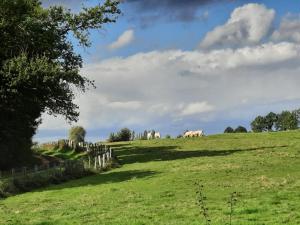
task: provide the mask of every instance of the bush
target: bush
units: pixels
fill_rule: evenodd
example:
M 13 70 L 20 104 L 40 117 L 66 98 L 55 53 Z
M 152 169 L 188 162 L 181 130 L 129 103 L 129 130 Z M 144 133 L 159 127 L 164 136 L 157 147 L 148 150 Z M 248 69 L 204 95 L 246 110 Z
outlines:
M 113 133 L 110 134 L 108 140 L 110 142 L 126 141 L 130 141 L 134 139 L 135 134 L 133 130 L 132 132 L 131 130 L 127 128 L 124 128 L 120 130 L 117 134 Z
M 242 126 L 238 126 L 235 130 L 235 133 L 247 133 L 247 129 L 246 128 Z
M 234 129 L 231 127 L 227 127 L 224 131 L 224 133 L 234 133 Z
M 43 171 L 36 173 L 29 174 L 25 176 L 19 176 L 0 181 L 0 198 L 4 198 L 12 195 L 24 192 L 30 191 L 37 188 L 44 187 L 50 184 L 58 184 L 64 182 L 68 180 L 80 178 L 91 174 L 91 171 L 85 170 L 82 162 L 78 161 L 70 161 L 65 164 L 63 172 L 57 169 L 51 169 L 47 171 Z
M 167 134 L 165 137 L 167 139 L 171 139 L 171 136 Z

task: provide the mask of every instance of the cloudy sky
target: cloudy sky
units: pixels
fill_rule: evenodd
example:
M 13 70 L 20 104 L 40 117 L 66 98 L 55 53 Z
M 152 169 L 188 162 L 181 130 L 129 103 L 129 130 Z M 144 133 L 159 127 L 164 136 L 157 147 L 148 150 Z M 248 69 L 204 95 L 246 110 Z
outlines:
M 159 130 L 164 135 L 169 134 L 176 136 L 186 130 L 203 129 L 206 134 L 221 133 L 228 126 L 234 127 L 242 125 L 247 127 L 256 115 L 272 111 L 277 112 L 287 109 L 295 109 L 300 107 L 300 15 L 299 0 L 263 0 L 259 1 L 229 0 L 125 0 L 121 7 L 123 13 L 115 24 L 105 26 L 103 30 L 92 32 L 91 38 L 93 45 L 88 49 L 75 48 L 83 56 L 85 63 L 81 73 L 95 81 L 97 88 L 82 95 L 78 93 L 75 101 L 80 107 L 80 118 L 77 124 L 85 127 L 87 131 L 87 139 L 92 141 L 105 139 L 110 132 L 115 132 L 124 126 L 139 132 L 151 129 Z M 34 140 L 43 141 L 54 140 L 58 138 L 65 138 L 70 125 L 61 118 L 44 115 L 43 121 Z M 44 0 L 43 4 L 47 7 L 52 4 L 60 4 L 78 11 L 82 5 L 93 5 L 96 1 Z

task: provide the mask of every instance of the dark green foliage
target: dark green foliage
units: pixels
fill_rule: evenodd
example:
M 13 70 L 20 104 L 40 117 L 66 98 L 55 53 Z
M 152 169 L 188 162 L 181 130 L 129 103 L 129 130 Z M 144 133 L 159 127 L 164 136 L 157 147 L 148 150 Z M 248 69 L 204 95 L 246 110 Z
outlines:
M 292 130 L 298 129 L 298 120 L 296 112 L 284 111 L 282 113 L 278 115 L 278 119 L 275 125 L 276 129 L 281 131 Z
M 231 127 L 227 127 L 224 131 L 224 133 L 234 133 L 234 129 Z
M 108 139 L 109 142 L 113 142 L 126 141 L 130 141 L 135 137 L 131 135 L 135 134 L 134 133 L 134 132 L 127 128 L 124 128 L 119 131 L 119 132 L 115 134 L 116 133 L 111 133 Z
M 69 132 L 69 140 L 71 140 L 75 142 L 75 143 L 84 142 L 85 138 L 86 132 L 84 128 L 80 126 L 75 126 L 71 128 Z
M 274 114 L 276 113 L 271 112 L 267 115 L 264 117 L 260 116 L 256 117 L 254 121 L 252 121 L 251 126 L 252 130 L 255 132 L 269 131 L 273 131 L 274 128 L 278 131 L 293 130 L 298 129 L 299 125 L 300 117 L 300 110 L 296 110 L 292 111 L 284 111 L 279 114 Z
M 148 132 L 149 131 L 145 130 L 142 136 L 142 140 L 147 140 L 147 136 Z
M 50 184 L 58 184 L 66 181 L 83 177 L 92 174 L 92 172 L 88 170 L 85 170 L 82 163 L 78 161 L 66 161 L 63 167 L 63 171 L 61 171 L 57 168 L 58 169 L 51 169 L 48 171 L 43 171 L 36 173 L 32 173 L 25 176 L 19 176 L 12 178 L 8 178 L 4 180 L 0 181 L 0 198 L 8 197 L 8 196 L 16 194 L 33 190 L 37 188 L 48 186 Z
M 254 132 L 262 132 L 266 130 L 267 130 L 267 123 L 266 118 L 261 116 L 257 116 L 254 120 L 254 121 L 251 122 L 251 128 L 253 131 Z M 271 128 L 273 125 L 272 123 L 272 125 Z
M 272 112 L 270 112 L 265 118 L 265 122 L 267 131 L 272 131 L 274 126 L 278 119 L 278 115 Z
M 131 133 L 130 129 L 126 128 L 121 129 L 118 133 L 119 142 L 120 141 L 130 141 L 131 139 Z
M 235 133 L 247 133 L 247 129 L 246 128 L 242 126 L 238 126 L 235 130 Z
M 168 133 L 165 137 L 167 139 L 171 139 L 171 137 Z
M 108 140 L 110 142 L 117 142 L 118 140 L 117 135 L 114 133 L 110 133 Z
M 24 162 L 30 155 L 31 139 L 41 121 L 40 116 L 45 112 L 54 115 L 63 115 L 68 121 L 76 121 L 79 114 L 77 105 L 73 103 L 75 87 L 83 93 L 92 82 L 78 73 L 82 65 L 82 58 L 74 52 L 74 48 L 69 38 L 73 35 L 81 45 L 86 47 L 90 45 L 88 37 L 90 29 L 100 29 L 105 23 L 115 22 L 116 15 L 120 13 L 117 2 L 108 0 L 101 5 L 84 9 L 76 14 L 59 6 L 43 8 L 39 0 L 0 0 L 0 7 L 0 132 L 0 169 L 8 168 Z

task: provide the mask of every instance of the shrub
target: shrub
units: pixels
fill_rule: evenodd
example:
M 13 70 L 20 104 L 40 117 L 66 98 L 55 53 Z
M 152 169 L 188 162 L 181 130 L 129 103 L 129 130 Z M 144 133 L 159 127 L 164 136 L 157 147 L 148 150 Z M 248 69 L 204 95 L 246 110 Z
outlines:
M 231 127 L 227 127 L 224 131 L 224 133 L 234 133 L 234 129 Z
M 135 134 L 133 130 L 132 132 L 131 130 L 127 128 L 124 128 L 120 130 L 117 134 L 113 133 L 110 134 L 108 140 L 110 142 L 126 141 L 130 141 L 134 139 Z
M 171 137 L 168 133 L 165 137 L 167 139 L 171 139 Z
M 0 181 L 0 198 L 4 198 L 16 194 L 29 191 L 37 188 L 44 187 L 50 184 L 58 184 L 68 180 L 80 178 L 91 174 L 91 171 L 85 169 L 81 161 L 69 161 L 65 163 L 64 170 L 60 171 L 58 168 L 51 169 L 47 171 L 42 171 L 38 173 L 27 174 L 26 176 L 19 176 Z
M 108 140 L 110 142 L 117 142 L 118 140 L 118 138 L 116 134 L 114 133 L 110 133 Z
M 242 126 L 238 126 L 235 130 L 235 133 L 247 133 L 247 129 L 246 128 Z

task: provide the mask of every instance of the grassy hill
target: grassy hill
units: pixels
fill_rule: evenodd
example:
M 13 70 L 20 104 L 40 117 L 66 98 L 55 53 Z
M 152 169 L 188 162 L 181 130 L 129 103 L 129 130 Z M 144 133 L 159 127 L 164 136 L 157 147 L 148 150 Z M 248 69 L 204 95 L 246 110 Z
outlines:
M 227 224 L 229 217 L 228 199 L 231 192 L 238 191 L 238 201 L 234 209 L 232 224 L 288 224 L 292 225 L 300 224 L 300 132 L 289 132 L 254 134 L 237 134 L 217 135 L 192 139 L 171 139 L 144 141 L 137 141 L 129 143 L 115 143 L 115 150 L 123 167 L 105 173 L 38 190 L 33 192 L 11 197 L 0 201 L 0 224 L 38 224 L 42 225 L 59 224 L 74 224 L 137 225 L 152 224 L 159 225 L 196 225 L 205 223 L 199 207 L 195 203 L 197 187 L 194 183 L 199 180 L 204 187 L 203 193 L 207 198 L 208 213 L 213 224 Z

